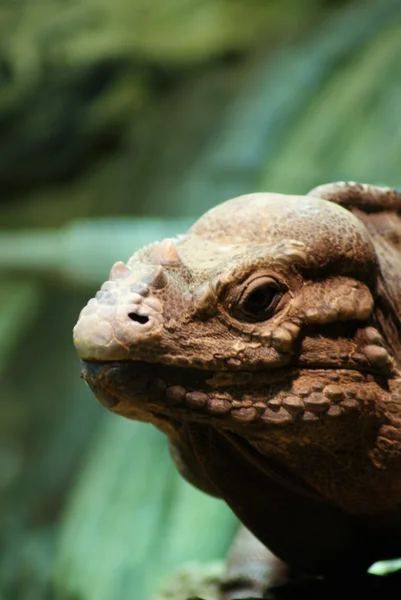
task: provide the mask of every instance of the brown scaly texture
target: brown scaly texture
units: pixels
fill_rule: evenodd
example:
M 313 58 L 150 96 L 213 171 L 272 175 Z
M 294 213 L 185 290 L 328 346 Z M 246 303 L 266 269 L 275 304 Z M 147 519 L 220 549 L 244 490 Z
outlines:
M 272 552 L 255 558 L 254 564 L 269 561 L 269 577 L 262 568 L 246 582 L 243 559 L 237 579 L 238 589 L 262 594 L 268 586 L 296 573 L 327 576 L 349 569 L 362 574 L 373 561 L 401 555 L 401 382 L 399 373 L 401 293 L 400 277 L 401 195 L 389 189 L 351 183 L 319 186 L 307 196 L 287 196 L 276 194 L 250 194 L 223 203 L 202 216 L 186 234 L 151 245 L 135 253 L 126 265 L 118 262 L 94 299 L 83 309 L 73 335 L 83 366 L 83 376 L 101 402 L 116 414 L 153 423 L 169 436 L 173 458 L 183 475 L 202 490 L 223 498 L 246 526 Z M 225 585 L 225 598 L 235 596 L 235 558 L 233 570 Z

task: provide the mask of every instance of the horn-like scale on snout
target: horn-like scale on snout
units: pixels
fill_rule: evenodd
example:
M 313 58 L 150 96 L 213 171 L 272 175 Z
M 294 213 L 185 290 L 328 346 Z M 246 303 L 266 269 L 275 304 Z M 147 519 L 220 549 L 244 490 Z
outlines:
M 168 239 L 154 245 L 146 260 L 141 262 L 134 259 L 128 264 L 118 261 L 111 269 L 109 280 L 104 283 L 94 298 L 90 300 L 81 312 L 79 319 L 74 329 L 74 342 L 80 357 L 88 360 L 124 360 L 130 358 L 130 349 L 133 343 L 148 343 L 157 339 L 163 323 L 161 302 L 155 297 L 154 292 L 168 285 L 164 267 L 176 267 L 181 264 L 178 254 L 172 241 Z

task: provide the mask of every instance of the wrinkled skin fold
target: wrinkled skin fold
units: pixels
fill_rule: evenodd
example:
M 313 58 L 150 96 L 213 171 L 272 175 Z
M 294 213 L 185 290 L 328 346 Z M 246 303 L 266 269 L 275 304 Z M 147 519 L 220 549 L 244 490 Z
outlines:
M 335 183 L 316 188 L 307 196 L 284 196 L 277 194 L 252 194 L 224 202 L 201 217 L 186 234 L 145 247 L 134 254 L 127 263 L 115 263 L 108 280 L 82 311 L 73 335 L 82 364 L 82 375 L 104 407 L 126 417 L 152 423 L 169 437 L 172 457 L 183 476 L 207 493 L 223 498 L 253 535 L 269 549 L 259 563 L 269 562 L 269 577 L 261 568 L 259 577 L 238 575 L 238 586 L 260 595 L 271 585 L 291 579 L 295 574 L 329 578 L 340 571 L 363 574 L 373 561 L 401 556 L 401 433 L 400 329 L 401 289 L 400 284 L 401 196 L 396 191 L 367 185 Z M 221 588 L 224 599 L 235 597 L 235 568 Z

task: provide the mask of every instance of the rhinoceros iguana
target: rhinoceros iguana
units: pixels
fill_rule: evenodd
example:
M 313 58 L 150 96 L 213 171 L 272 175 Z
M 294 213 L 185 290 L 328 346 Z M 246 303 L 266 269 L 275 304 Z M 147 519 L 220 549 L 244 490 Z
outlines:
M 222 587 L 226 598 L 242 593 L 263 594 L 270 584 L 305 575 L 331 579 L 341 573 L 363 574 L 374 561 L 401 556 L 401 275 L 401 195 L 392 189 L 352 183 L 335 183 L 317 187 L 304 197 L 262 193 L 245 195 L 220 204 L 201 217 L 185 234 L 140 249 L 125 263 L 117 262 L 95 298 L 83 309 L 74 332 L 75 344 L 82 362 L 83 376 L 101 403 L 119 415 L 152 423 L 169 437 L 172 456 L 183 476 L 203 491 L 224 499 L 248 530 L 261 542 L 255 556 L 249 550 L 249 538 L 239 545 L 234 564 L 239 576 L 231 575 Z

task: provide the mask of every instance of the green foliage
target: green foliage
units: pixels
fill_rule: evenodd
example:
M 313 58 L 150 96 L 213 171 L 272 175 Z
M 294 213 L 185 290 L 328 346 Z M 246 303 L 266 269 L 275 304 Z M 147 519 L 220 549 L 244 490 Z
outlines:
M 0 270 L 10 273 L 40 277 L 46 280 L 57 280 L 64 285 L 83 289 L 90 292 L 108 277 L 111 266 L 118 260 L 127 260 L 135 250 L 158 239 L 176 235 L 189 227 L 190 222 L 183 219 L 168 220 L 154 219 L 99 219 L 74 222 L 59 230 L 26 230 L 15 232 L 3 232 L 0 236 Z
M 12 11 L 8 10 L 8 21 L 13 28 L 11 49 L 19 64 L 32 64 L 40 68 L 41 56 L 51 48 L 50 59 L 66 66 L 73 65 L 80 66 L 103 57 L 119 59 L 137 57 L 160 63 L 191 63 L 211 58 L 222 52 L 243 49 L 255 44 L 255 40 L 271 34 L 284 32 L 288 35 L 303 20 L 309 19 L 320 4 L 317 0 L 308 0 L 301 5 L 289 0 L 274 0 L 267 2 L 256 0 L 172 0 L 163 3 L 158 0 L 117 0 L 112 3 L 102 0 L 85 0 L 78 3 L 62 3 L 51 0 L 44 0 L 39 3 L 21 4 Z M 7 37 L 7 27 L 3 28 Z M 14 18 L 19 12 L 19 19 Z M 32 50 L 36 51 L 32 58 Z
M 11 279 L 3 278 L 0 293 L 0 304 L 1 308 L 0 317 L 0 379 L 5 370 L 8 361 L 13 355 L 24 336 L 33 319 L 35 319 L 40 308 L 41 292 L 40 286 L 34 281 L 16 281 Z
M 1 45 L 4 51 L 0 71 L 0 179 L 6 192 L 1 199 L 0 264 L 0 382 L 2 409 L 0 452 L 0 522 L 1 526 L 0 595 L 21 600 L 55 598 L 59 600 L 146 600 L 160 587 L 170 571 L 189 560 L 206 561 L 223 558 L 236 522 L 223 504 L 207 497 L 184 483 L 170 463 L 164 438 L 148 426 L 127 422 L 105 413 L 79 379 L 79 365 L 71 341 L 71 330 L 81 307 L 106 276 L 114 260 L 125 260 L 139 246 L 185 230 L 192 219 L 221 200 L 250 191 L 267 190 L 302 193 L 317 184 L 342 178 L 400 186 L 401 137 L 398 109 L 401 90 L 401 6 L 398 0 L 355 2 L 325 11 L 317 0 L 302 3 L 253 0 L 86 1 L 62 3 L 48 0 L 39 3 L 5 2 L 0 9 Z M 196 589 L 196 567 L 173 581 L 169 598 Z
M 281 144 L 277 153 L 268 162 L 261 181 L 261 189 L 276 189 L 291 193 L 308 190 L 323 181 L 336 180 L 354 180 L 397 187 L 401 187 L 401 175 L 398 168 L 400 153 L 400 127 L 396 114 L 401 91 L 401 79 L 399 71 L 399 57 L 401 33 L 401 13 L 396 21 L 367 40 L 357 55 L 333 73 L 316 94 Z
M 208 560 L 222 556 L 227 550 L 234 531 L 234 523 L 223 504 L 201 494 L 182 481 L 170 461 L 160 460 L 167 452 L 166 438 L 155 430 L 114 417 L 104 421 L 96 436 L 84 469 L 80 474 L 76 493 L 68 508 L 62 529 L 56 566 L 56 587 L 65 594 L 95 600 L 107 600 L 112 597 L 121 598 L 145 598 L 160 585 L 173 568 L 188 561 Z M 107 569 L 98 567 L 107 564 Z M 210 525 L 219 523 L 219 527 Z
M 142 118 L 143 111 L 157 96 L 157 83 L 153 74 L 155 67 L 161 72 L 172 69 L 179 75 L 182 69 L 195 67 L 224 53 L 243 52 L 269 36 L 293 32 L 317 10 L 319 0 L 304 0 L 302 5 L 292 0 L 137 0 L 82 0 L 78 2 L 60 2 L 56 0 L 42 0 L 38 2 L 6 2 L 0 9 L 0 86 L 0 121 L 4 124 L 0 141 L 0 180 L 18 188 L 23 181 L 35 186 L 39 180 L 63 179 L 111 143 L 115 143 L 128 121 Z M 165 79 L 175 76 L 166 72 Z

